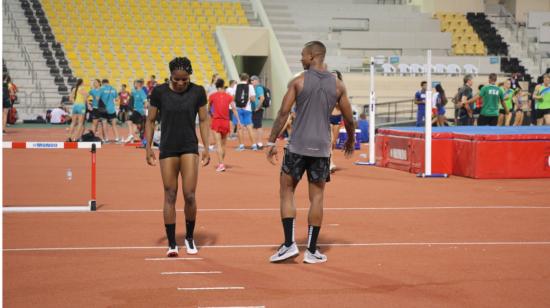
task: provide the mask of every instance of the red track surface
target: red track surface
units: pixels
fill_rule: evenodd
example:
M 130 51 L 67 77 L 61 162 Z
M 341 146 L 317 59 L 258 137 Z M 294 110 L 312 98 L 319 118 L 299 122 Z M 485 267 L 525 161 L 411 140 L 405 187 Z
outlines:
M 227 151 L 227 172 L 218 175 L 214 170 L 217 155 L 212 154 L 213 164 L 200 170 L 197 195 L 199 209 L 196 234 L 200 260 L 149 261 L 145 258 L 163 258 L 166 244 L 162 219 L 162 189 L 158 167 L 147 167 L 142 150 L 116 145 L 107 145 L 98 151 L 98 213 L 4 214 L 4 305 L 8 307 L 181 307 L 216 306 L 331 307 L 550 307 L 550 180 L 475 180 L 457 177 L 446 179 L 419 179 L 408 173 L 374 167 L 359 167 L 336 152 L 336 163 L 340 168 L 327 186 L 325 219 L 319 242 L 330 259 L 326 264 L 306 265 L 301 263 L 302 256 L 283 264 L 271 264 L 266 261 L 282 238 L 278 207 L 278 167 L 270 166 L 263 153 Z M 66 165 L 88 165 L 90 156 L 72 153 L 85 150 L 4 150 L 4 205 L 55 204 L 60 198 L 48 191 L 63 184 Z M 14 129 L 4 139 L 16 141 L 63 140 L 64 129 Z M 297 241 L 302 245 L 306 239 L 307 195 L 305 183 L 300 183 L 297 194 Z M 86 180 L 75 173 L 71 190 L 63 194 L 68 201 L 87 200 L 89 191 Z M 32 172 L 20 171 L 29 158 L 36 164 L 50 167 L 51 176 L 46 183 L 32 183 Z M 206 291 L 176 290 L 197 287 L 245 287 L 240 290 Z M 219 271 L 223 273 L 207 275 L 161 275 L 161 272 L 196 272 Z M 178 239 L 181 244 L 184 234 L 183 213 L 178 211 Z M 181 193 L 178 199 L 178 209 L 183 209 Z M 46 171 L 34 170 L 41 175 Z

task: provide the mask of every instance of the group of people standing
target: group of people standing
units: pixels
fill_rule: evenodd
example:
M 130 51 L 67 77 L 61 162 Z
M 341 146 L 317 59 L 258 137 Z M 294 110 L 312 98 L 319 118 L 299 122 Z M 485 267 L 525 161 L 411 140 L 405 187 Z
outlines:
M 211 119 L 211 127 L 213 138 L 215 145 L 210 145 L 210 150 L 215 148 L 218 155 L 218 164 L 216 170 L 221 172 L 226 170 L 224 162 L 226 150 L 226 143 L 228 138 L 231 133 L 236 131 L 239 144 L 235 151 L 243 151 L 246 149 L 245 144 L 245 134 L 248 135 L 251 150 L 256 151 L 263 149 L 263 118 L 265 109 L 269 107 L 270 99 L 270 91 L 265 86 L 261 84 L 259 76 L 254 76 L 250 77 L 245 73 L 241 73 L 239 83 L 231 80 L 226 88 L 225 81 L 216 74 L 212 78 L 212 84 L 207 88 L 209 108 L 208 109 Z
M 122 85 L 120 92 L 111 86 L 108 79 L 101 80 L 97 79 L 92 81 L 92 88 L 87 90 L 83 79 L 78 79 L 69 96 L 69 100 L 72 104 L 71 124 L 68 133 L 67 141 L 76 141 L 80 139 L 84 132 L 86 123 L 86 114 L 91 119 L 92 123 L 91 132 L 105 142 L 109 142 L 108 134 L 106 130 L 109 123 L 112 129 L 115 143 L 130 142 L 136 139 L 140 139 L 139 133 L 143 125 L 146 112 L 148 95 L 147 89 L 144 86 L 143 80 L 139 79 L 134 82 L 134 86 L 131 92 L 128 91 L 126 85 Z M 122 141 L 119 134 L 117 124 L 118 118 L 127 124 L 128 130 L 128 137 Z M 119 106 L 119 114 L 123 117 L 117 117 L 117 101 Z
M 532 94 L 522 90 L 515 75 L 503 82 L 497 84 L 497 74 L 490 74 L 486 85 L 481 84 L 478 88 L 478 93 L 474 95 L 473 86 L 473 75 L 466 75 L 463 79 L 463 86 L 458 89 L 457 93 L 452 100 L 455 107 L 455 125 L 465 126 L 469 125 L 510 126 L 523 126 L 527 114 L 531 117 L 533 125 L 550 125 L 550 74 L 543 75 L 543 82 L 535 87 Z M 448 125 L 445 115 L 445 105 L 449 101 L 441 85 L 437 83 L 432 98 L 432 107 L 433 112 L 432 123 L 438 126 Z M 415 103 L 418 107 L 416 126 L 424 126 L 426 94 L 427 83 L 423 80 L 420 90 L 415 93 Z

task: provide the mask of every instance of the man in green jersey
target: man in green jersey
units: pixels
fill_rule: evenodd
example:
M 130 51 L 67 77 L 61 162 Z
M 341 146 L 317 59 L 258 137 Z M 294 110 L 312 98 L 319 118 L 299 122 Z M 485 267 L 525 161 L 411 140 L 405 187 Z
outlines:
M 537 125 L 550 125 L 550 74 L 545 74 L 543 80 L 543 84 L 537 85 L 534 92 L 533 97 L 535 101 L 537 107 L 536 109 Z
M 480 96 L 483 101 L 483 105 L 481 109 L 480 116 L 478 120 L 478 126 L 496 126 L 498 122 L 499 110 L 499 103 L 504 110 L 504 114 L 506 115 L 510 112 L 504 101 L 504 91 L 496 85 L 497 78 L 496 74 L 493 73 L 489 75 L 489 84 L 483 87 L 480 92 L 470 99 L 467 103 L 475 102 Z

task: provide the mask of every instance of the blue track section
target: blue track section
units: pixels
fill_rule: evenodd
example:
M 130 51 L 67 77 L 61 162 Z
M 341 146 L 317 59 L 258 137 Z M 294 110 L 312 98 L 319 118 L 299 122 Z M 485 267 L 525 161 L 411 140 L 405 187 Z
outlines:
M 455 127 L 432 127 L 432 133 L 454 133 L 476 135 L 511 135 L 515 134 L 520 135 L 545 134 L 550 134 L 550 126 L 529 126 L 507 127 L 478 126 L 477 126 L 459 126 Z M 408 132 L 424 133 L 424 127 L 389 127 L 384 129 L 399 131 Z

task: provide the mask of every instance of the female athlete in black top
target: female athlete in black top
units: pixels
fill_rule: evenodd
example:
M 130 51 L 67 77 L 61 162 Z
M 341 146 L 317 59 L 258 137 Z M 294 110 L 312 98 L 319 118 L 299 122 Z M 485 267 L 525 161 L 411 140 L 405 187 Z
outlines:
M 207 108 L 207 98 L 204 88 L 191 82 L 192 66 L 188 58 L 177 57 L 168 64 L 171 74 L 170 82 L 155 87 L 151 94 L 146 124 L 146 160 L 149 165 L 156 166 L 156 157 L 154 152 L 151 148 L 155 121 L 159 112 L 161 121 L 160 166 L 164 189 L 164 219 L 167 237 L 169 242 L 168 257 L 178 257 L 178 249 L 175 238 L 175 229 L 176 215 L 175 206 L 177 195 L 179 174 L 181 174 L 183 195 L 185 201 L 186 237 L 185 242 L 187 254 L 196 254 L 197 250 L 193 238 L 196 214 L 196 207 L 195 192 L 197 184 L 199 159 L 198 142 L 195 130 L 195 120 L 198 113 L 200 124 L 200 133 L 203 144 L 209 145 L 209 128 Z M 202 153 L 201 160 L 203 166 L 209 165 L 210 158 L 207 146 Z

